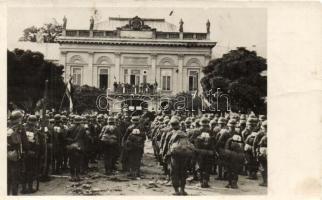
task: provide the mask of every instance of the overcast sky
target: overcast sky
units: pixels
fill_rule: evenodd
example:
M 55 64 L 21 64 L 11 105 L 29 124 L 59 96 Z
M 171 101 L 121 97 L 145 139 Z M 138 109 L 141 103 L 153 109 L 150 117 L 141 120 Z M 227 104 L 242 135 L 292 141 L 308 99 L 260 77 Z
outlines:
M 213 56 L 218 57 L 232 49 L 241 46 L 247 47 L 248 49 L 257 51 L 258 55 L 266 57 L 267 37 L 266 32 L 267 19 L 266 14 L 266 9 L 254 8 L 213 8 L 209 9 L 193 8 L 127 8 L 97 7 L 97 9 L 102 21 L 108 19 L 108 17 L 133 17 L 137 15 L 142 18 L 164 18 L 168 22 L 178 25 L 181 17 L 184 22 L 184 31 L 206 32 L 206 22 L 208 18 L 211 23 L 211 40 L 217 42 L 217 46 L 213 50 Z M 22 33 L 25 28 L 33 25 L 40 26 L 45 23 L 53 22 L 55 18 L 60 23 L 62 23 L 63 16 L 66 15 L 68 22 L 68 27 L 78 27 L 81 29 L 89 29 L 89 19 L 93 12 L 93 7 L 81 8 L 70 7 L 68 8 L 57 7 L 33 8 L 29 7 L 17 8 L 12 7 L 8 9 L 8 46 L 13 46 L 22 35 Z M 169 14 L 173 9 L 173 13 L 170 17 Z

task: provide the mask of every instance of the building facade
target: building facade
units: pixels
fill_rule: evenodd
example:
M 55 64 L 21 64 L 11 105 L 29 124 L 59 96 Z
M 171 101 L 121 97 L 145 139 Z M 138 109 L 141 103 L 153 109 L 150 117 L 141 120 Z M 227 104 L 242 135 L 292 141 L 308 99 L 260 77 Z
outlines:
M 209 35 L 210 25 L 209 20 L 205 25 L 206 32 L 201 33 L 197 32 L 184 32 L 183 27 L 183 21 L 181 20 L 178 26 L 167 22 L 163 19 L 142 19 L 138 17 L 130 18 L 115 18 L 111 17 L 106 21 L 95 24 L 93 18 L 90 19 L 89 30 L 72 30 L 67 28 L 67 19 L 64 17 L 63 34 L 56 40 L 60 45 L 60 64 L 65 65 L 65 71 L 64 76 L 65 80 L 72 76 L 72 82 L 77 85 L 87 85 L 102 88 L 108 88 L 112 93 L 115 89 L 115 83 L 137 86 L 141 85 L 145 83 L 154 84 L 161 93 L 166 94 L 175 94 L 182 91 L 194 91 L 201 88 L 199 83 L 202 76 L 202 68 L 211 60 L 212 49 L 217 43 L 210 41 Z

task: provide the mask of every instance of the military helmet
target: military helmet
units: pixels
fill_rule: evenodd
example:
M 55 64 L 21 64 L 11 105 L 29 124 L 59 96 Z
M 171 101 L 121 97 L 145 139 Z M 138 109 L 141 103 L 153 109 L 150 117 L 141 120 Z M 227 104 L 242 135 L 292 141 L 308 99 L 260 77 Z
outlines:
M 265 121 L 266 120 L 266 116 L 264 115 L 260 115 L 259 118 L 260 121 Z
M 164 119 L 163 122 L 164 124 L 168 124 L 170 120 L 171 119 Z
M 139 123 L 139 116 L 133 116 L 131 120 L 131 122 L 136 124 Z
M 62 115 L 61 118 L 62 121 L 66 121 L 67 119 L 68 118 L 64 115 Z
M 202 117 L 200 120 L 200 125 L 209 125 L 209 119 L 206 117 Z
M 246 120 L 240 120 L 239 123 L 239 125 L 246 125 Z
M 36 115 L 29 115 L 29 118 L 28 116 L 27 122 L 32 123 L 36 123 L 37 122 L 37 118 Z
M 169 123 L 173 126 L 174 125 L 179 125 L 179 120 L 177 118 L 173 117 L 173 119 L 172 117 Z
M 226 119 L 222 117 L 219 118 L 217 123 L 220 124 L 225 124 L 226 123 Z
M 108 116 L 107 122 L 108 124 L 113 123 L 115 123 L 115 118 L 111 116 L 109 118 Z
M 51 118 L 50 120 L 49 118 L 49 123 L 54 123 L 55 121 L 55 120 Z
M 231 127 L 236 126 L 237 123 L 236 120 L 232 119 L 230 119 L 227 125 Z
M 16 110 L 12 112 L 10 116 L 11 123 L 12 122 L 16 122 L 24 117 L 23 116 L 23 115 L 21 111 L 17 110 Z
M 241 114 L 240 116 L 240 120 L 246 120 L 246 118 L 245 114 Z
M 54 117 L 55 122 L 56 121 L 60 121 L 61 119 L 61 115 L 59 114 L 55 114 Z
M 75 124 L 79 124 L 82 123 L 82 117 L 77 115 L 77 116 L 74 117 L 74 122 Z
M 211 126 L 218 124 L 217 123 L 217 121 L 213 119 L 209 122 L 210 127 Z
M 191 124 L 192 123 L 190 118 L 186 118 L 185 123 L 186 124 Z

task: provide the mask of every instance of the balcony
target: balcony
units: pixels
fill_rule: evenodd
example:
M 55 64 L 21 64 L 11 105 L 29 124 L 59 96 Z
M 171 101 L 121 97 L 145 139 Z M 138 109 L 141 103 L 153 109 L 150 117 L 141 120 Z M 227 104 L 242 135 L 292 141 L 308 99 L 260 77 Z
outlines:
M 119 30 L 110 31 L 102 30 L 64 30 L 62 36 L 73 37 L 82 37 L 89 38 L 87 37 L 96 38 L 121 38 Z M 154 31 L 151 39 L 159 39 L 180 40 L 208 40 L 208 34 L 206 33 L 202 33 L 182 32 L 162 32 Z

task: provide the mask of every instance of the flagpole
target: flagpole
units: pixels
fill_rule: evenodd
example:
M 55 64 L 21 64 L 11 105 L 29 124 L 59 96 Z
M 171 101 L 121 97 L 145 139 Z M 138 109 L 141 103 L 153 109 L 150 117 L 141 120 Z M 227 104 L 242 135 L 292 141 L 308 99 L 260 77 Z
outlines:
M 64 94 L 61 101 L 59 109 L 59 113 L 61 110 L 61 108 L 65 97 L 68 83 L 67 81 L 65 84 L 65 89 Z

